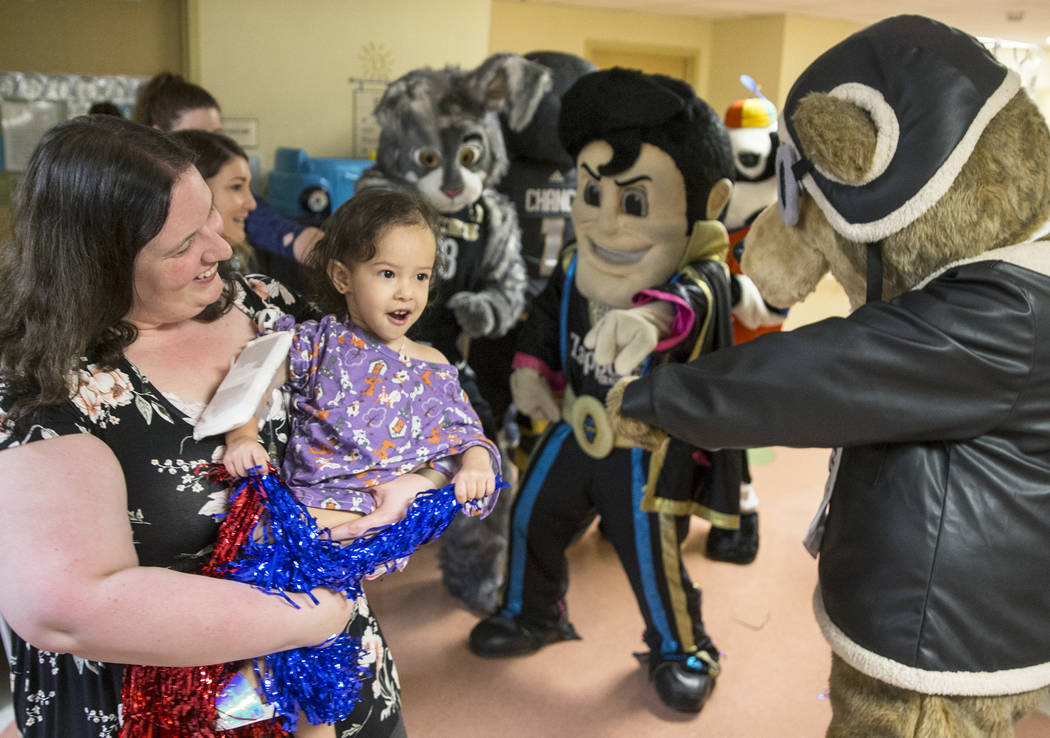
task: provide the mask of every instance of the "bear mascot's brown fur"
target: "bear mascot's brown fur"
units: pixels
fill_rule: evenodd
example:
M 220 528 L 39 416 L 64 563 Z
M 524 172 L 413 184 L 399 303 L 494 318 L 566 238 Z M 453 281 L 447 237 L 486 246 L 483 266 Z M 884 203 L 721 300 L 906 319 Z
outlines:
M 607 400 L 616 430 L 658 446 L 669 435 L 709 449 L 763 446 L 836 447 L 824 502 L 806 540 L 820 562 L 814 611 L 834 654 L 831 674 L 832 736 L 1013 736 L 1013 723 L 1046 698 L 1050 681 L 1050 586 L 1050 339 L 1050 242 L 1042 240 L 1050 210 L 1050 131 L 1016 77 L 971 36 L 927 18 L 903 15 L 869 26 L 823 54 L 796 81 L 783 109 L 778 157 L 779 203 L 765 210 L 750 230 L 742 266 L 769 303 L 785 308 L 807 296 L 828 270 L 844 286 L 854 312 L 675 365 L 618 384 Z

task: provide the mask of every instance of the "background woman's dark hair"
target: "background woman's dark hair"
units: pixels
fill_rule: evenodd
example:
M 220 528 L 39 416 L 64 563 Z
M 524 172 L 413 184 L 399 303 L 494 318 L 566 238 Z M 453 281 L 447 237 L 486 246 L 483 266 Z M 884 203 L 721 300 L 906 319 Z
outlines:
M 440 215 L 416 194 L 378 188 L 368 188 L 358 192 L 335 211 L 323 224 L 324 237 L 317 243 L 304 262 L 311 298 L 323 312 L 345 318 L 347 313 L 346 298 L 333 287 L 327 275 L 327 265 L 333 259 L 351 267 L 375 257 L 377 244 L 388 229 L 397 226 L 425 226 L 437 235 Z M 437 272 L 436 268 L 431 279 L 430 292 L 436 288 Z
M 18 398 L 8 417 L 10 422 L 40 407 L 62 403 L 70 398 L 69 373 L 87 353 L 105 369 L 115 368 L 125 347 L 135 339 L 135 328 L 122 320 L 133 305 L 133 263 L 140 249 L 159 233 L 168 216 L 172 191 L 179 177 L 193 166 L 193 154 L 166 135 L 142 125 L 109 115 L 82 116 L 59 124 L 45 134 L 32 155 L 13 201 L 11 241 L 0 252 L 0 372 L 7 394 Z M 229 302 L 228 289 L 222 301 Z
M 222 110 L 215 98 L 203 88 L 186 80 L 178 74 L 163 72 L 150 79 L 139 91 L 131 119 L 148 126 L 156 127 L 163 131 L 170 131 L 177 118 L 185 111 L 200 108 L 212 108 Z
M 120 108 L 114 103 L 108 101 L 94 102 L 88 110 L 88 114 L 101 114 L 110 115 L 118 117 L 124 117 L 124 115 Z
M 239 157 L 246 162 L 250 159 L 241 146 L 226 135 L 204 131 L 190 129 L 171 132 L 170 136 L 187 148 L 195 155 L 195 164 L 198 170 L 205 179 L 213 178 L 232 158 Z

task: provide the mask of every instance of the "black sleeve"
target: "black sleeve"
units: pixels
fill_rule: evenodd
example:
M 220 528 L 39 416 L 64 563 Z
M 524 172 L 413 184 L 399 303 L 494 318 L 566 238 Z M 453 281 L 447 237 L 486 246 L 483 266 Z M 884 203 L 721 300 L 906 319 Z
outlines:
M 994 279 L 987 268 L 954 270 L 919 290 L 908 292 L 889 303 L 871 303 L 846 318 L 832 318 L 786 333 L 770 334 L 683 365 L 665 365 L 628 386 L 623 399 L 623 414 L 665 428 L 670 434 L 705 448 L 738 448 L 770 445 L 825 447 L 884 442 L 918 442 L 970 438 L 989 431 L 1007 417 L 1027 385 L 1037 323 L 1026 292 L 1004 279 Z
M 545 363 L 553 371 L 563 371 L 559 348 L 560 315 L 561 305 L 566 275 L 563 266 L 564 259 L 557 265 L 545 287 L 532 302 L 518 341 L 517 351 L 534 357 Z
M 730 316 L 731 312 L 728 272 L 720 261 L 704 260 L 687 265 L 670 283 L 645 291 L 649 293 L 664 293 L 673 305 L 687 307 L 692 314 L 692 323 L 685 335 L 673 346 L 666 350 L 666 360 L 681 363 L 719 348 L 724 348 L 732 343 Z

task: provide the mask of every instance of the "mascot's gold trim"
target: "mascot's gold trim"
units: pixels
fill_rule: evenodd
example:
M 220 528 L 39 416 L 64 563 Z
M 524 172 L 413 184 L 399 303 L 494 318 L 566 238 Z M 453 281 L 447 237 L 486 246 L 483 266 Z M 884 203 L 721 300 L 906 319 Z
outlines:
M 722 221 L 712 220 L 695 221 L 695 223 L 678 270 L 681 271 L 690 264 L 699 261 L 717 261 L 726 265 L 730 237 Z
M 461 238 L 467 241 L 477 241 L 480 236 L 480 224 L 484 219 L 484 210 L 479 203 L 475 203 L 470 209 L 468 213 L 472 220 L 466 221 L 446 216 L 440 218 L 439 230 L 442 236 Z
M 622 435 L 613 432 L 604 404 L 595 397 L 588 395 L 577 396 L 570 387 L 566 386 L 562 402 L 562 419 L 572 427 L 576 439 L 582 450 L 595 459 L 605 458 L 615 448 L 636 448 L 641 446 Z M 589 441 L 586 437 L 583 423 L 588 415 L 595 420 L 595 441 Z
M 698 221 L 695 225 L 679 272 L 697 286 L 704 295 L 708 308 L 705 312 L 702 326 L 689 356 L 689 361 L 696 359 L 702 350 L 711 325 L 713 297 L 710 288 L 691 265 L 694 261 L 711 260 L 720 262 L 728 275 L 728 267 L 725 262 L 729 244 L 728 232 L 719 220 Z M 705 519 L 722 529 L 737 530 L 740 526 L 740 515 L 717 512 L 692 500 L 681 500 L 675 501 L 657 497 L 654 492 L 665 461 L 669 439 L 665 439 L 657 449 L 652 452 L 647 480 L 641 505 L 643 511 L 685 516 L 694 515 Z
M 679 516 L 692 515 L 708 520 L 712 525 L 728 530 L 738 530 L 740 526 L 740 515 L 721 513 L 696 502 L 687 500 L 675 501 L 657 497 L 652 493 L 659 469 L 657 465 L 662 466 L 664 460 L 662 450 L 653 453 L 653 457 L 650 462 L 650 478 L 647 482 L 641 505 L 641 511 L 663 513 Z M 653 469 L 657 469 L 657 475 L 653 475 Z
M 683 652 L 690 653 L 697 649 L 693 632 L 693 622 L 688 610 L 684 587 L 681 578 L 677 524 L 676 518 L 662 514 L 659 518 L 660 541 L 662 564 L 671 595 L 672 614 L 674 618 L 676 634 Z
M 703 325 L 688 360 L 692 361 L 698 357 L 701 352 L 711 322 L 713 299 L 710 288 L 699 276 L 691 264 L 700 261 L 716 261 L 721 264 L 728 280 L 729 270 L 726 261 L 729 245 L 728 233 L 723 223 L 716 220 L 696 221 L 678 271 L 693 281 L 703 291 L 707 304 Z

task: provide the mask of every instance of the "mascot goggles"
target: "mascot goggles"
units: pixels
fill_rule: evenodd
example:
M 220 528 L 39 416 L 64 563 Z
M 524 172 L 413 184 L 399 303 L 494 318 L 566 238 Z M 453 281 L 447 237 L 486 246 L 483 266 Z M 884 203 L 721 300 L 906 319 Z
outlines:
M 793 144 L 788 141 L 782 140 L 777 150 L 775 162 L 775 173 L 777 188 L 777 202 L 782 219 L 786 225 L 793 226 L 797 224 L 799 217 L 799 209 L 800 199 L 803 193 L 802 178 L 814 167 L 808 159 L 803 158 Z
M 807 159 L 803 158 L 793 144 L 782 140 L 776 154 L 775 169 L 779 212 L 784 223 L 789 226 L 794 226 L 798 223 L 800 200 L 804 192 L 802 184 L 803 177 L 813 170 L 813 164 Z M 867 302 L 880 301 L 882 292 L 882 276 L 881 241 L 867 242 Z

